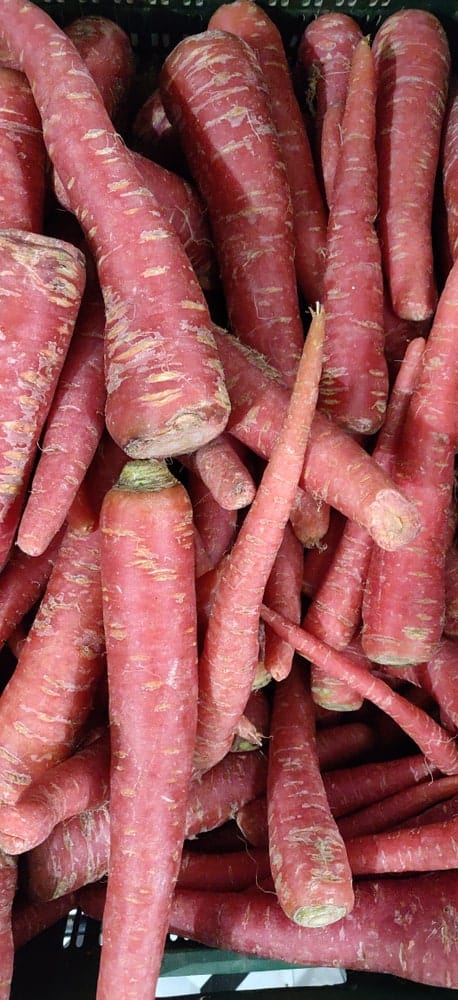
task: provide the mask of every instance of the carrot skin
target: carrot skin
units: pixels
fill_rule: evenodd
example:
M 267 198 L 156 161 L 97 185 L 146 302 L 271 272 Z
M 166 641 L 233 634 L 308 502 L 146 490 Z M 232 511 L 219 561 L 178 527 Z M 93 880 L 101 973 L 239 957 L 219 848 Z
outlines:
M 112 125 L 94 81 L 74 46 L 47 14 L 31 3 L 22 4 L 17 0 L 2 0 L 1 35 L 28 77 L 43 124 L 43 132 L 48 153 L 67 192 L 71 208 L 81 225 L 95 258 L 106 310 L 105 364 L 107 389 L 106 424 L 115 441 L 132 457 L 162 457 L 188 451 L 210 440 L 226 426 L 229 407 L 222 371 L 217 356 L 207 304 L 191 266 L 177 236 L 164 221 L 157 200 L 145 188 L 126 148 Z M 78 116 L 75 112 L 72 83 L 78 78 Z M 141 298 L 136 292 L 141 278 L 143 291 Z M 40 47 L 35 46 L 36 32 L 40 33 Z
M 442 638 L 437 650 L 427 662 L 421 665 L 420 679 L 423 687 L 431 694 L 439 707 L 442 724 L 448 728 L 451 733 L 456 733 L 458 729 L 458 699 L 457 694 L 458 672 L 458 644 L 455 639 Z
M 443 192 L 446 214 L 448 245 L 451 261 L 456 258 L 458 251 L 458 163 L 457 148 L 458 126 L 458 78 L 452 73 L 449 86 L 445 116 L 442 132 L 441 160 L 442 172 Z
M 452 638 L 458 637 L 458 545 L 455 539 L 449 547 L 446 554 L 445 563 L 445 611 L 444 632 L 447 637 Z
M 11 984 L 13 972 L 14 954 L 14 948 L 12 924 L 12 907 L 17 885 L 17 865 L 15 859 L 0 851 L 0 1000 L 9 1000 L 11 993 Z
M 338 818 L 359 810 L 415 785 L 430 781 L 438 773 L 423 755 L 414 754 L 393 760 L 359 765 L 335 770 L 326 774 L 324 780 L 329 801 L 334 815 Z
M 75 46 L 86 65 L 97 86 L 110 118 L 115 121 L 122 115 L 134 79 L 135 69 L 135 58 L 128 34 L 112 19 L 101 16 L 87 15 L 76 19 L 66 26 L 65 32 Z
M 208 891 L 239 891 L 254 885 L 260 880 L 270 875 L 269 853 L 262 849 L 241 850 L 222 854 L 203 854 L 183 849 L 177 883 L 177 887 L 181 889 L 200 889 L 204 888 Z
M 404 319 L 425 320 L 434 312 L 437 295 L 434 279 L 431 227 L 434 185 L 450 68 L 450 54 L 446 34 L 438 18 L 426 11 L 404 10 L 388 16 L 375 34 L 373 46 L 378 82 L 377 117 L 377 135 L 379 174 L 379 209 L 378 222 L 384 268 L 395 313 Z
M 203 774 L 195 776 L 190 784 L 186 821 L 186 834 L 188 838 L 220 826 L 228 820 L 233 818 L 238 810 L 245 803 L 254 799 L 265 791 L 267 775 L 267 761 L 263 752 L 258 750 L 234 754 L 228 754 L 217 764 Z
M 264 592 L 264 598 L 267 603 L 290 619 L 299 623 L 301 614 L 301 594 L 303 575 L 303 548 L 288 523 Z M 267 672 L 277 681 L 283 680 L 290 672 L 293 660 L 294 650 L 267 627 L 265 633 L 264 663 Z
M 24 857 L 25 875 L 24 879 L 28 897 L 35 902 L 47 902 L 60 898 L 88 883 L 94 882 L 107 875 L 110 838 L 110 832 L 108 803 L 96 807 L 73 816 L 55 826 L 44 841 L 26 853 Z
M 180 460 L 185 467 L 196 473 L 207 487 L 218 504 L 225 509 L 236 510 L 249 506 L 254 498 L 256 491 L 256 487 L 252 477 L 237 448 L 236 444 L 229 435 L 221 434 L 211 442 L 199 449 L 189 456 L 180 456 Z
M 45 903 L 37 903 L 22 897 L 16 897 L 12 912 L 12 927 L 15 952 L 43 931 L 52 926 L 61 919 L 67 917 L 69 912 L 76 904 L 75 894 L 69 893 L 56 900 Z
M 197 715 L 197 637 L 192 507 L 186 491 L 163 462 L 129 462 L 115 485 L 104 498 L 101 515 L 101 562 L 104 626 L 106 636 L 111 744 L 109 881 L 104 922 L 104 942 L 97 987 L 98 1000 L 111 997 L 114 983 L 119 999 L 150 997 L 159 974 L 173 888 L 176 881 L 185 832 L 187 798 L 192 767 Z M 155 801 L 155 822 L 146 828 L 145 802 Z M 152 906 L 155 914 L 151 933 Z M 150 618 L 154 607 L 154 626 Z
M 315 726 L 313 706 L 308 683 L 299 664 L 295 664 L 287 678 L 276 687 L 274 695 L 270 738 L 267 792 L 270 863 L 278 900 L 283 910 L 292 921 L 308 927 L 321 927 L 341 919 L 352 909 L 354 902 L 352 879 L 343 842 L 330 811 L 320 772 L 315 740 Z
M 104 428 L 105 386 L 103 360 L 103 340 L 105 324 L 105 312 L 101 296 L 95 278 L 88 280 L 68 352 L 56 388 L 46 423 L 38 461 L 30 485 L 30 490 L 18 530 L 17 545 L 30 555 L 41 555 L 64 522 L 78 489 L 93 458 Z M 78 420 L 78 436 L 74 437 L 75 418 Z
M 411 819 L 411 827 L 416 826 L 414 818 L 420 812 L 457 794 L 458 794 L 458 782 L 457 775 L 452 775 L 415 785 L 385 798 L 381 802 L 373 804 L 355 812 L 349 816 L 343 817 L 338 821 L 338 827 L 345 841 L 354 837 L 378 833 L 391 828 L 397 828 L 404 819 Z
M 14 549 L 10 558 L 0 576 L 0 643 L 5 642 L 24 617 L 41 597 L 45 589 L 56 559 L 64 533 L 63 528 L 54 538 L 44 553 L 37 557 L 28 556 L 18 548 Z
M 0 221 L 2 229 L 14 229 L 32 233 L 41 233 L 43 229 L 45 182 L 45 151 L 40 118 L 27 80 L 23 74 L 16 70 L 1 66 L 0 71 L 0 164 Z
M 242 714 L 252 688 L 258 659 L 259 611 L 263 593 L 279 549 L 295 493 L 318 394 L 324 331 L 324 314 L 320 311 L 314 315 L 301 359 L 287 414 L 276 445 L 257 490 L 256 496 L 244 520 L 227 561 L 216 593 L 199 663 L 199 704 L 195 759 L 195 770 L 206 770 L 224 756 L 230 746 L 235 728 Z M 231 634 L 231 647 L 229 652 L 225 640 L 227 634 Z M 239 593 L 242 585 L 244 594 L 243 606 L 240 606 Z
M 375 141 L 376 78 L 373 57 L 368 41 L 363 39 L 357 44 L 352 58 L 346 103 L 342 124 L 342 138 L 336 172 L 327 232 L 327 250 L 323 302 L 326 315 L 326 336 L 319 406 L 339 423 L 353 431 L 369 434 L 376 432 L 383 422 L 388 392 L 388 372 L 384 352 L 383 313 L 383 281 L 380 247 L 374 223 L 377 213 L 377 167 Z
M 458 983 L 458 954 L 456 944 L 456 909 L 450 904 L 458 885 L 457 873 L 448 872 L 406 878 L 400 887 L 399 879 L 367 880 L 355 885 L 355 909 L 342 921 L 320 930 L 295 926 L 283 913 L 279 905 L 267 893 L 207 893 L 183 890 L 176 893 L 171 918 L 171 930 L 181 936 L 190 937 L 206 945 L 304 965 L 330 966 L 363 971 L 390 973 L 406 979 L 434 986 L 456 987 Z
M 15 670 L 0 698 L 0 801 L 14 804 L 27 786 L 54 764 L 71 754 L 91 710 L 94 694 L 104 667 L 104 646 L 99 560 L 99 536 L 95 533 L 84 538 L 67 531 L 62 543 L 44 596 Z
M 191 172 L 207 207 L 221 274 L 231 330 L 243 341 L 255 347 L 279 368 L 290 386 L 293 382 L 304 340 L 304 333 L 300 316 L 295 273 L 291 201 L 286 174 L 270 109 L 267 87 L 254 52 L 242 39 L 225 31 L 208 30 L 182 40 L 164 62 L 160 76 L 160 88 L 166 111 L 172 123 L 176 124 Z M 269 177 L 269 187 L 258 183 L 260 161 L 264 175 Z
M 96 449 L 93 459 L 77 492 L 67 515 L 68 526 L 77 534 L 88 534 L 98 529 L 102 503 L 106 493 L 115 483 L 128 459 L 125 453 L 119 447 L 105 429 L 102 435 Z
M 295 250 L 295 265 L 298 282 L 306 301 L 312 306 L 323 298 L 323 275 L 326 246 L 326 213 L 316 176 L 312 154 L 300 107 L 295 96 L 286 55 L 280 32 L 266 12 L 252 0 L 234 0 L 234 2 L 220 6 L 210 19 L 208 27 L 230 32 L 244 39 L 253 49 L 259 61 L 268 89 L 273 120 L 277 133 L 291 193 Z
M 363 722 L 348 722 L 318 730 L 316 734 L 316 742 L 318 758 L 321 771 L 329 771 L 334 768 L 338 768 L 363 759 L 376 748 L 376 733 L 369 725 Z
M 458 749 L 448 733 L 423 711 L 391 689 L 386 683 L 340 653 L 334 650 L 262 604 L 261 617 L 273 627 L 281 637 L 292 643 L 301 655 L 314 662 L 337 678 L 347 680 L 357 693 L 383 709 L 415 742 L 432 764 L 450 775 L 458 772 Z
M 353 837 L 345 842 L 351 867 L 354 876 L 384 873 L 390 873 L 414 871 L 416 872 L 457 869 L 457 838 L 458 818 L 453 818 L 440 823 L 433 823 L 414 829 L 393 830 Z
M 216 568 L 225 554 L 230 550 L 236 535 L 238 519 L 237 510 L 224 508 L 218 503 L 200 477 L 188 471 L 187 478 L 187 486 L 193 507 L 194 524 L 200 536 L 211 567 Z

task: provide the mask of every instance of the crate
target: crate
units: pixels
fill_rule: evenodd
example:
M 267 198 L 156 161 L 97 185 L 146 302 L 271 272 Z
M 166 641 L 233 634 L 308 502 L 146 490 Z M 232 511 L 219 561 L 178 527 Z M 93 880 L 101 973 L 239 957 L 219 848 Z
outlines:
M 100 951 L 100 924 L 76 911 L 36 937 L 17 953 L 10 1000 L 95 1000 Z M 163 59 L 181 38 L 204 29 L 212 13 L 224 0 L 35 0 L 62 27 L 79 16 L 98 14 L 114 19 L 129 35 L 141 69 L 158 69 Z M 400 9 L 413 7 L 433 12 L 440 18 L 448 34 L 454 63 L 458 61 L 458 0 L 329 0 L 257 0 L 281 30 L 285 46 L 292 57 L 305 26 L 321 13 L 338 12 L 353 16 L 368 34 L 373 34 L 387 16 Z M 200 996 L 213 997 L 217 1000 L 234 1000 L 235 991 L 239 992 L 242 978 L 255 972 L 274 973 L 291 967 L 282 963 L 206 948 L 194 942 L 168 939 L 160 977 L 192 977 L 202 973 L 209 979 L 200 992 L 189 996 L 193 1000 Z M 341 984 L 289 988 L 289 996 L 296 1000 L 396 1000 L 450 1000 L 455 990 L 422 985 L 388 975 L 350 972 Z M 244 1000 L 258 1000 L 267 992 L 268 1000 L 284 1000 L 284 991 L 266 981 L 265 988 L 256 990 L 243 990 Z

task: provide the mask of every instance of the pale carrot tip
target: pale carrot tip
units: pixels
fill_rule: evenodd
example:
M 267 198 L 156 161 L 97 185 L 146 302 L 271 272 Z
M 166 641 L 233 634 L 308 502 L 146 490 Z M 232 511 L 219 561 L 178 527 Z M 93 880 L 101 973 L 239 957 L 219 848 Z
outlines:
M 350 910 L 346 907 L 333 905 L 329 905 L 301 907 L 296 910 L 292 917 L 293 922 L 305 927 L 314 928 L 323 927 L 336 922 L 344 918 Z
M 153 459 L 127 461 L 123 468 L 114 489 L 128 490 L 134 492 L 155 492 L 178 485 L 178 481 L 171 472 L 165 461 L 157 461 Z

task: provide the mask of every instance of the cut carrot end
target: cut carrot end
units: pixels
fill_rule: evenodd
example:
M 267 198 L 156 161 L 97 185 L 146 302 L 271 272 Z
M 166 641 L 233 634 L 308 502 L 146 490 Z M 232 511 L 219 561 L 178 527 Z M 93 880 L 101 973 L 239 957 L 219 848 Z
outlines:
M 336 922 L 346 916 L 348 912 L 348 908 L 342 906 L 325 905 L 319 906 L 300 907 L 296 910 L 292 917 L 293 922 L 305 927 L 314 928 L 323 927 Z

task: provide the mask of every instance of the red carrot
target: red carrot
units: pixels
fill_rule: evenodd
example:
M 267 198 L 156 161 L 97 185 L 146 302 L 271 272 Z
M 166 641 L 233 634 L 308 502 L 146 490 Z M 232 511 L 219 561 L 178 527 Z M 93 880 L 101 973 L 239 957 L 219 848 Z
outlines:
M 317 503 L 329 502 L 346 516 L 365 526 L 380 546 L 394 549 L 407 543 L 408 538 L 414 538 L 419 529 L 418 515 L 413 505 L 404 498 L 392 481 L 353 438 L 322 413 L 315 412 L 300 485 L 315 496 Z M 278 428 L 286 413 L 288 394 L 281 384 L 278 374 L 253 352 L 216 327 L 215 336 L 225 372 L 231 401 L 231 413 L 227 429 L 239 440 L 246 444 L 256 453 L 266 457 L 270 455 L 278 436 Z
M 248 843 L 254 846 L 262 848 L 268 846 L 267 802 L 265 794 L 246 803 L 239 808 L 236 815 L 236 821 L 241 833 Z
M 419 375 L 404 422 L 393 478 L 406 497 L 417 505 L 421 526 L 414 543 L 408 543 L 401 553 L 389 554 L 373 547 L 363 602 L 363 647 L 370 660 L 398 665 L 425 661 L 433 655 L 442 634 L 445 604 L 445 556 L 451 540 L 451 517 L 454 483 L 454 458 L 457 438 L 456 397 L 458 390 L 458 366 L 455 347 L 455 318 L 458 293 L 458 265 L 451 271 L 441 296 L 423 355 Z
M 351 64 L 346 105 L 342 125 L 342 138 L 335 179 L 327 233 L 327 249 L 323 299 L 326 316 L 326 334 L 320 400 L 321 407 L 337 421 L 352 430 L 366 434 L 374 433 L 383 424 L 388 390 L 388 373 L 384 355 L 383 314 L 383 283 L 380 248 L 374 224 L 377 213 L 377 168 L 375 142 L 375 113 L 376 91 L 375 70 L 371 48 L 363 38 L 356 46 Z
M 432 764 L 447 773 L 454 774 L 458 769 L 458 750 L 450 735 L 421 709 L 410 703 L 396 692 L 391 690 L 385 682 L 314 637 L 309 633 L 283 618 L 262 604 L 261 617 L 273 627 L 282 638 L 294 645 L 297 651 L 338 679 L 345 680 L 358 694 L 375 704 L 393 718 L 398 724 L 415 742 Z
M 432 823 L 419 828 L 388 831 L 351 838 L 345 843 L 352 871 L 355 876 L 383 873 L 399 873 L 457 869 L 458 854 L 458 818 Z
M 229 406 L 214 341 L 208 308 L 186 254 L 173 231 L 164 222 L 156 199 L 145 190 L 130 155 L 112 125 L 91 75 L 69 39 L 38 6 L 16 0 L 1 0 L 1 36 L 32 83 L 32 91 L 41 116 L 47 150 L 67 192 L 72 209 L 81 224 L 95 258 L 107 316 L 105 355 L 107 387 L 106 424 L 115 441 L 133 457 L 160 457 L 188 451 L 213 438 L 226 424 Z M 73 82 L 78 79 L 78 116 L 74 115 Z M 138 296 L 138 282 L 142 282 L 142 297 Z M 34 43 L 39 32 L 41 45 Z
M 266 12 L 252 0 L 236 0 L 221 6 L 213 13 L 207 28 L 228 31 L 244 39 L 254 51 L 258 59 L 268 88 L 273 120 L 278 136 L 292 198 L 296 272 L 299 285 L 307 302 L 313 306 L 323 298 L 323 276 L 326 247 L 326 214 L 316 177 L 312 154 L 301 111 L 293 89 L 289 66 L 280 32 Z
M 0 521 L 8 536 L 7 518 L 10 512 L 18 513 L 33 463 L 39 438 L 51 404 L 52 398 L 71 338 L 79 307 L 85 279 L 84 257 L 71 245 L 49 237 L 3 229 L 0 240 L 0 264 L 2 276 L 0 299 L 2 306 L 4 336 L 1 342 L 1 383 L 3 403 L 0 430 L 0 443 L 4 459 L 0 479 Z
M 301 593 L 303 577 L 303 548 L 288 523 L 264 592 L 264 599 L 270 606 L 284 614 L 289 619 L 299 623 L 301 614 Z M 288 675 L 292 665 L 294 650 L 266 627 L 265 640 L 264 661 L 266 670 L 275 680 L 280 681 Z
M 113 440 L 107 431 L 103 432 L 90 465 L 68 512 L 67 521 L 70 528 L 77 534 L 85 534 L 96 530 L 98 526 L 101 507 L 105 495 L 117 480 L 128 459 L 126 455 Z
M 458 544 L 456 538 L 448 548 L 445 560 L 445 609 L 444 632 L 450 638 L 458 637 Z
M 456 733 L 458 729 L 458 644 L 456 640 L 443 638 L 433 656 L 425 663 L 421 665 L 420 680 L 423 686 L 433 697 L 439 707 L 442 724 L 448 728 L 451 733 Z
M 437 772 L 423 755 L 415 754 L 395 759 L 343 768 L 327 773 L 324 780 L 333 815 L 341 817 L 384 799 L 391 795 L 420 783 L 430 781 Z
M 236 510 L 249 506 L 254 498 L 256 487 L 252 477 L 237 448 L 237 444 L 229 435 L 221 434 L 211 442 L 199 449 L 189 456 L 181 456 L 180 460 L 186 467 L 198 474 L 218 504 L 225 509 Z
M 242 849 L 238 851 L 221 854 L 204 854 L 183 850 L 177 884 L 180 889 L 205 889 L 209 891 L 228 891 L 241 890 L 256 884 L 258 880 L 267 877 L 270 873 L 269 855 L 264 849 Z
M 446 800 L 428 808 L 413 817 L 415 818 L 410 817 L 397 825 L 397 829 L 412 828 L 418 828 L 430 823 L 443 822 L 448 819 L 458 817 L 458 795 L 454 795 Z
M 299 311 L 295 271 L 291 205 L 286 173 L 272 119 L 266 85 L 253 50 L 241 39 L 229 33 L 214 30 L 187 37 L 178 44 L 162 66 L 160 78 L 161 93 L 168 116 L 177 127 L 191 172 L 208 209 L 231 328 L 243 341 L 257 348 L 281 371 L 288 384 L 292 384 L 304 341 L 304 333 Z M 270 184 L 259 184 L 259 169 Z
M 407 878 L 400 883 L 399 879 L 368 880 L 355 885 L 355 905 L 351 914 L 335 925 L 317 930 L 295 926 L 284 914 L 272 895 L 264 892 L 211 893 L 182 890 L 176 893 L 171 916 L 171 930 L 181 936 L 197 940 L 208 946 L 232 950 L 305 966 L 331 966 L 364 971 L 390 973 L 403 978 L 435 986 L 456 987 L 458 983 L 458 958 L 455 907 L 451 904 L 458 887 L 458 876 L 455 871 Z
M 28 897 L 35 901 L 50 901 L 63 896 L 88 883 L 94 882 L 107 874 L 110 837 L 108 803 L 99 806 L 74 816 L 54 827 L 48 837 L 25 855 L 24 865 L 25 869 L 24 881 Z
M 426 338 L 430 330 L 431 320 L 415 321 L 402 319 L 394 313 L 387 290 L 385 290 L 383 307 L 384 315 L 384 351 L 387 361 L 391 384 L 393 384 L 406 351 L 407 347 L 414 338 Z
M 319 763 L 321 771 L 328 771 L 334 768 L 340 768 L 369 756 L 376 748 L 376 732 L 371 726 L 363 722 L 350 722 L 331 726 L 318 730 L 316 734 L 316 744 Z
M 378 226 L 381 240 L 383 263 L 394 311 L 402 318 L 421 321 L 432 315 L 436 304 L 431 228 L 433 194 L 450 68 L 450 54 L 446 34 L 438 18 L 426 11 L 404 10 L 393 14 L 386 19 L 376 33 L 373 46 L 378 82 L 377 113 L 377 141 L 379 172 L 379 203 Z
M 0 213 L 1 228 L 21 230 L 32 233 L 42 233 L 43 227 L 45 180 L 45 151 L 40 118 L 27 79 L 18 71 L 0 66 Z
M 1 806 L 0 811 L 0 844 L 6 852 L 12 855 L 24 853 L 42 843 L 50 834 L 57 824 L 77 814 L 91 809 L 109 799 L 109 741 L 106 735 L 100 737 L 62 762 L 53 767 L 40 779 L 33 782 L 20 798 L 15 806 Z
M 311 689 L 313 699 L 316 705 L 334 711 L 352 712 L 358 710 L 363 705 L 363 696 L 341 677 L 326 674 L 319 664 L 311 660 Z M 370 672 L 371 665 L 361 648 L 360 643 L 355 640 L 347 645 L 343 651 L 348 661 L 366 672 Z M 315 635 L 314 631 L 310 630 L 311 634 Z
M 67 917 L 68 913 L 76 906 L 76 900 L 74 894 L 70 893 L 61 897 L 57 900 L 44 903 L 33 902 L 23 896 L 16 896 L 12 912 L 12 924 L 13 938 L 15 951 L 18 950 L 43 931 L 54 925 L 61 919 Z
M 135 58 L 128 34 L 114 20 L 101 16 L 86 15 L 75 20 L 65 28 L 65 32 L 71 40 L 85 63 L 99 91 L 110 118 L 115 121 L 125 113 L 125 105 L 134 79 L 135 67 Z
M 328 205 L 331 205 L 336 163 L 340 141 L 334 148 L 325 141 L 325 133 L 331 115 L 337 127 L 341 125 L 345 104 L 351 60 L 355 48 L 362 35 L 361 29 L 356 21 L 348 15 L 335 12 L 321 15 L 310 22 L 303 33 L 298 46 L 296 68 L 300 91 L 305 93 L 306 102 L 312 113 L 315 155 L 319 172 L 322 177 Z
M 94 694 L 104 666 L 104 640 L 102 620 L 102 603 L 99 570 L 99 540 L 97 532 L 87 536 L 77 536 L 68 530 L 61 546 L 43 599 L 13 675 L 0 697 L 0 802 L 14 804 L 27 786 L 54 764 L 68 757 L 73 750 L 91 710 Z
M 0 1000 L 9 1000 L 11 993 L 11 984 L 13 972 L 14 954 L 14 948 L 12 924 L 12 907 L 17 885 L 17 866 L 15 860 L 7 855 L 0 851 Z
M 338 649 L 346 647 L 356 633 L 361 620 L 361 607 L 372 547 L 372 539 L 366 530 L 352 521 L 348 521 L 336 548 L 332 562 L 307 611 L 304 626 L 329 644 Z M 415 338 L 409 346 L 390 396 L 385 420 L 372 454 L 374 459 L 391 476 L 407 410 L 418 376 L 425 343 L 422 338 Z
M 290 523 L 297 538 L 304 548 L 312 548 L 320 544 L 329 526 L 330 510 L 329 505 L 302 488 L 297 488 L 290 512 Z
M 186 809 L 197 720 L 197 638 L 192 508 L 188 495 L 163 462 L 128 462 L 117 483 L 104 498 L 101 516 L 101 565 L 108 674 L 111 743 L 110 806 L 111 819 L 109 880 L 104 919 L 104 943 L 97 988 L 98 999 L 112 996 L 113 983 L 120 997 L 150 997 L 159 973 L 171 899 L 185 833 Z M 145 803 L 154 801 L 155 819 L 146 829 Z M 155 617 L 145 643 L 145 628 L 153 607 Z
M 0 575 L 0 643 L 5 642 L 11 633 L 41 597 L 45 589 L 59 550 L 64 532 L 62 529 L 56 536 L 43 554 L 37 557 L 26 556 L 18 547 L 14 549 L 8 562 Z
M 103 362 L 103 339 L 105 323 L 105 309 L 95 277 L 89 276 L 71 344 L 58 382 L 47 420 L 40 448 L 40 456 L 34 472 L 27 501 L 18 530 L 17 545 L 30 555 L 41 555 L 64 522 L 74 498 L 94 455 L 104 427 L 105 388 Z M 74 435 L 75 420 L 78 420 L 78 435 Z
M 308 681 L 301 664 L 295 664 L 287 678 L 275 688 L 271 725 L 268 770 L 267 799 L 270 864 L 278 901 L 285 913 L 295 922 L 308 927 L 324 926 L 339 920 L 352 910 L 354 900 L 351 875 L 343 842 L 330 811 L 320 772 L 315 742 L 315 719 Z
M 243 715 L 239 721 L 231 748 L 231 752 L 249 751 L 261 746 L 264 739 L 269 738 L 271 708 L 269 699 L 263 687 L 251 691 Z
M 213 568 L 217 567 L 223 557 L 230 549 L 235 538 L 238 523 L 237 510 L 224 509 L 214 498 L 199 476 L 187 472 L 187 486 L 193 507 L 194 524 L 199 534 L 211 566 Z
M 228 820 L 234 817 L 243 804 L 254 799 L 265 791 L 267 772 L 267 761 L 263 752 L 259 750 L 235 754 L 229 754 L 215 766 L 202 775 L 194 777 L 190 785 L 186 821 L 186 837 L 193 837 L 198 833 L 220 826 Z
M 305 448 L 317 400 L 324 332 L 324 314 L 319 310 L 313 318 L 303 352 L 287 415 L 253 502 L 240 529 L 228 559 L 216 594 L 199 664 L 199 705 L 195 760 L 195 769 L 205 770 L 222 758 L 229 748 L 234 730 L 247 702 L 253 682 L 258 656 L 259 609 L 265 587 L 282 540 L 303 462 Z M 245 597 L 240 605 L 240 587 Z M 230 635 L 230 651 L 225 641 Z
M 443 192 L 445 205 L 447 226 L 448 244 L 451 260 L 455 259 L 458 253 L 458 159 L 457 148 L 458 126 L 458 78 L 453 73 L 450 80 L 444 123 L 442 131 L 442 140 L 441 157 Z
M 334 554 L 346 523 L 345 517 L 335 509 L 331 509 L 329 527 L 321 542 L 316 547 L 305 553 L 303 574 L 302 591 L 309 598 L 314 598 L 324 580 L 333 560 Z
M 376 833 L 396 827 L 405 819 L 415 817 L 419 812 L 436 803 L 441 802 L 458 793 L 458 776 L 452 775 L 415 785 L 385 798 L 380 802 L 375 803 L 355 812 L 349 816 L 342 817 L 338 822 L 338 828 L 346 841 L 350 838 Z M 412 820 L 411 827 L 416 824 Z

